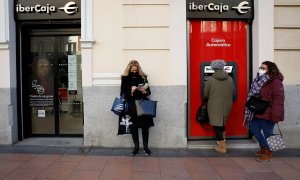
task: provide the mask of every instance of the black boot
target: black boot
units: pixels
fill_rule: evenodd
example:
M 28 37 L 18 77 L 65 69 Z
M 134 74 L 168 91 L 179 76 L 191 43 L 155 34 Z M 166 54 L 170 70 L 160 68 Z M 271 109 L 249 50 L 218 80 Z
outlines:
M 151 152 L 148 147 L 149 132 L 149 128 L 144 128 L 142 129 L 143 143 L 143 150 L 145 154 L 146 156 L 147 154 L 147 156 L 151 154 Z
M 133 128 L 132 132 L 132 136 L 134 144 L 134 148 L 135 147 L 133 151 L 132 152 L 132 156 L 136 156 L 139 152 L 139 142 L 138 133 L 138 129 L 137 128 Z
M 139 148 L 137 147 L 136 146 L 132 152 L 132 156 L 136 156 L 139 152 Z

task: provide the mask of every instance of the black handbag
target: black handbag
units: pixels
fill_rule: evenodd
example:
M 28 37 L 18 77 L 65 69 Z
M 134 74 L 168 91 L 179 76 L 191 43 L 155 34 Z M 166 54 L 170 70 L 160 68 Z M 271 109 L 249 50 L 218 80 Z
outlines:
M 206 124 L 210 123 L 209 122 L 209 119 L 207 107 L 207 103 L 205 102 L 204 101 L 200 107 L 199 107 L 197 112 L 196 117 L 197 122 L 201 124 L 201 125 Z
M 143 116 L 152 117 L 156 117 L 156 113 L 157 101 L 149 100 L 135 100 L 136 110 L 138 118 L 139 117 Z
M 269 105 L 269 101 L 256 96 L 251 96 L 247 102 L 246 103 L 246 107 L 251 111 L 256 114 L 264 114 L 266 110 Z

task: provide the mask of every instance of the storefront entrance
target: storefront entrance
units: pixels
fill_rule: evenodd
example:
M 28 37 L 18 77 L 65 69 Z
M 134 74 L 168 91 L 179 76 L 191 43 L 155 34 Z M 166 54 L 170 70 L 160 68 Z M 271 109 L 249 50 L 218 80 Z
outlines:
M 80 28 L 41 28 L 30 28 L 22 29 L 22 48 L 21 53 L 22 74 L 23 114 L 23 125 L 24 137 L 39 136 L 82 136 L 83 132 L 83 107 L 82 84 L 81 59 L 80 38 Z

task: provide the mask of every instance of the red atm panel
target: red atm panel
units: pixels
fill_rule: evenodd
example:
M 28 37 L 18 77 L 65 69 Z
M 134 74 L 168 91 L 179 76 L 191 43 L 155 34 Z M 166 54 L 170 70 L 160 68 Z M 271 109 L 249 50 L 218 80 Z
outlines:
M 244 107 L 247 95 L 247 84 L 248 70 L 247 66 L 248 58 L 248 52 L 247 48 L 248 43 L 247 38 L 248 30 L 247 32 L 248 24 L 244 21 L 208 21 L 190 20 L 189 27 L 189 114 L 188 133 L 189 139 L 210 139 L 214 138 L 214 132 L 203 129 L 196 121 L 196 112 L 202 101 L 201 92 L 202 92 L 201 77 L 201 64 L 206 62 L 210 62 L 217 59 L 222 59 L 227 62 L 231 62 L 235 64 L 237 69 L 236 79 L 237 96 L 234 102 L 232 110 L 229 117 L 226 129 L 226 137 L 235 138 L 244 138 L 248 137 L 248 130 L 243 125 L 243 119 Z

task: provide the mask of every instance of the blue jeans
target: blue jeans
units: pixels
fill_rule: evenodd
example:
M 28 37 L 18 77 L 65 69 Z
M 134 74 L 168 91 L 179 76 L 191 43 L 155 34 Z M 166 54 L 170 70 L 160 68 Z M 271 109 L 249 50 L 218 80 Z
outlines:
M 269 149 L 269 147 L 266 139 L 271 135 L 273 134 L 273 131 L 275 123 L 272 122 L 267 120 L 256 118 L 255 117 L 251 120 L 250 124 L 250 128 L 252 133 L 255 137 L 259 143 L 260 146 L 264 148 Z

